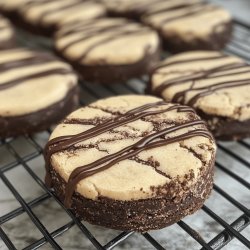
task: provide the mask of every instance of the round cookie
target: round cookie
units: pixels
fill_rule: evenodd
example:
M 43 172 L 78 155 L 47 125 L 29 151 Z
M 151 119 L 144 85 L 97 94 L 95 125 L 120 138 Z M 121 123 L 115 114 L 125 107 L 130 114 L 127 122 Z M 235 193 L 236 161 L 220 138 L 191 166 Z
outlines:
M 73 22 L 77 22 L 81 20 L 88 20 L 93 19 L 104 16 L 106 12 L 105 8 L 101 4 L 90 1 L 74 0 L 50 0 L 24 1 L 22 5 L 18 0 L 19 9 L 17 9 L 20 25 L 21 26 L 33 32 L 44 35 L 52 35 L 57 29 L 57 28 Z
M 10 48 L 15 46 L 15 37 L 13 28 L 9 21 L 7 19 L 0 15 L 0 50 Z
M 167 101 L 176 102 L 194 107 L 199 115 L 208 122 L 208 126 L 216 138 L 229 140 L 232 139 L 239 139 L 250 136 L 250 66 L 240 58 L 233 56 L 223 54 L 219 52 L 204 51 L 182 53 L 171 57 L 159 64 L 152 73 L 150 87 L 152 93 L 163 98 Z
M 231 37 L 232 29 L 232 19 L 230 13 L 221 7 L 198 1 L 191 2 L 182 0 L 175 2 L 179 4 L 175 8 L 171 7 L 171 1 L 166 1 L 166 5 L 170 3 L 169 9 L 167 6 L 161 10 L 149 12 L 142 17 L 142 21 L 156 29 L 160 34 L 163 39 L 163 42 L 166 49 L 174 53 L 183 51 L 194 50 L 218 50 L 224 47 Z
M 38 52 L 20 48 L 0 51 L 0 71 L 1 75 L 0 80 L 0 138 L 2 138 L 24 134 L 31 133 L 49 128 L 52 124 L 56 123 L 77 107 L 78 101 L 78 95 L 77 78 L 71 67 L 57 58 L 44 52 Z
M 58 31 L 55 37 L 55 47 L 58 54 L 71 63 L 80 74 L 84 80 L 95 82 L 108 83 L 123 81 L 133 77 L 138 77 L 149 72 L 155 64 L 159 61 L 160 55 L 160 42 L 157 33 L 149 28 L 140 24 L 121 18 L 103 18 L 94 21 L 96 22 L 88 21 L 82 22 L 64 27 Z
M 76 216 L 91 223 L 120 230 L 133 230 L 143 232 L 153 229 L 159 229 L 178 221 L 185 216 L 194 212 L 201 207 L 204 201 L 210 193 L 213 183 L 213 170 L 216 147 L 213 139 L 204 122 L 197 116 L 192 108 L 176 104 L 166 103 L 161 99 L 150 96 L 129 95 L 108 98 L 95 102 L 72 113 L 60 124 L 54 130 L 45 149 L 45 156 L 47 173 L 46 178 L 46 184 L 54 189 L 59 198 L 64 202 L 65 206 L 72 209 Z

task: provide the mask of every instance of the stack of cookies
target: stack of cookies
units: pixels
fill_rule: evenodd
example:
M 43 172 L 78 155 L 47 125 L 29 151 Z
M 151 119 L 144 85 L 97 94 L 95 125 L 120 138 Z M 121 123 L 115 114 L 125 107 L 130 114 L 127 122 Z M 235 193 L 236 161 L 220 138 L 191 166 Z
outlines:
M 0 138 L 4 138 L 33 133 L 47 129 L 55 123 L 59 123 L 53 131 L 44 151 L 46 166 L 46 183 L 75 215 L 91 223 L 119 230 L 133 230 L 141 232 L 165 227 L 198 210 L 208 197 L 212 189 L 216 146 L 215 139 L 236 140 L 250 136 L 250 74 L 249 65 L 241 59 L 234 56 L 226 55 L 216 50 L 222 49 L 230 39 L 232 32 L 232 19 L 230 14 L 222 8 L 199 0 L 168 0 L 112 0 L 18 0 L 12 1 L 0 0 L 0 109 Z M 79 93 L 78 80 L 102 84 L 123 83 L 132 78 L 137 78 L 148 74 L 147 95 L 125 95 L 99 100 L 79 109 Z M 20 28 L 37 35 L 44 36 L 53 41 L 55 54 L 20 47 L 16 41 L 12 23 Z M 161 61 L 162 48 L 169 53 L 178 53 Z

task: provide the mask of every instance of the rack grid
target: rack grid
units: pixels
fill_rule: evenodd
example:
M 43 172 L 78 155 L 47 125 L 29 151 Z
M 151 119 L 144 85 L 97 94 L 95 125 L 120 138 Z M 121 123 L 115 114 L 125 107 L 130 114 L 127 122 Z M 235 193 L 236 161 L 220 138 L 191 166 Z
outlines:
M 250 140 L 248 139 L 237 142 L 218 142 L 218 154 L 216 162 L 216 171 L 214 188 L 211 196 L 200 211 L 168 228 L 142 234 L 131 232 L 120 232 L 102 228 L 97 229 L 103 234 L 107 231 L 112 235 L 111 239 L 104 243 L 95 236 L 96 227 L 90 227 L 87 223 L 80 221 L 58 200 L 53 191 L 48 189 L 44 184 L 43 179 L 31 165 L 32 161 L 37 161 L 40 169 L 44 167 L 44 162 L 42 157 L 43 147 L 51 132 L 50 129 L 31 136 L 21 136 L 17 138 L 9 138 L 0 142 L 0 180 L 4 188 L 0 190 L 0 197 L 7 189 L 18 203 L 17 208 L 5 212 L 0 218 L 0 235 L 2 239 L 0 247 L 11 249 L 52 249 L 61 249 L 59 237 L 67 237 L 69 232 L 76 228 L 84 241 L 89 241 L 88 246 L 78 245 L 78 249 L 128 249 L 128 245 L 134 249 L 139 247 L 129 243 L 133 237 L 140 237 L 140 244 L 148 244 L 142 249 L 174 249 L 173 242 L 181 249 L 196 249 L 217 250 L 229 246 L 233 242 L 232 247 L 226 249 L 250 249 L 250 197 Z M 109 96 L 123 94 L 139 94 L 144 92 L 147 79 L 134 79 L 126 83 L 106 86 L 81 83 L 81 105 L 87 104 L 97 99 Z M 5 224 L 25 214 L 40 235 L 37 239 L 31 239 L 26 246 L 16 246 L 15 241 L 9 235 L 8 229 Z M 234 54 L 250 61 L 250 26 L 235 20 L 233 39 L 224 52 Z M 52 229 L 45 225 L 35 211 L 41 204 L 48 204 L 52 202 L 56 203 L 59 211 L 55 216 L 67 215 L 69 219 L 62 225 Z M 38 185 L 42 191 L 40 195 L 36 195 L 28 200 L 24 198 L 19 186 L 10 179 L 9 173 L 21 169 L 33 179 L 32 184 Z M 35 47 L 47 49 L 51 46 L 26 34 L 22 35 L 21 40 L 26 41 L 26 45 Z M 235 215 L 233 220 L 227 213 L 225 208 L 230 207 L 231 214 Z M 202 230 L 197 226 L 196 221 L 204 224 Z M 176 236 L 173 240 L 169 230 L 174 231 Z M 156 235 L 164 235 L 160 239 Z M 33 230 L 28 228 L 22 228 L 26 230 Z M 31 44 L 27 41 L 33 40 Z

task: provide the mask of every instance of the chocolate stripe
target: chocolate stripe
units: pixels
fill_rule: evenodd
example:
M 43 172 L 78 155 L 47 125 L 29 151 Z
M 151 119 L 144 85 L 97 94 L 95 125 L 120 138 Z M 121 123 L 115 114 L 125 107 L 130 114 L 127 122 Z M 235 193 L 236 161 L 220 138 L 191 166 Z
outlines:
M 107 27 L 87 27 L 88 28 L 87 30 L 85 26 L 76 30 L 74 28 L 66 33 L 65 35 L 63 33 L 63 36 L 66 36 L 76 33 L 80 33 L 81 31 L 81 37 L 71 42 L 62 48 L 61 49 L 62 53 L 70 47 L 79 42 L 82 42 L 89 39 L 93 38 L 94 36 L 102 34 L 108 31 L 116 31 L 116 30 L 120 31 L 123 27 L 124 26 L 120 24 L 118 25 L 114 25 Z M 117 35 L 117 33 L 114 34 Z
M 42 77 L 51 75 L 60 74 L 69 74 L 73 72 L 69 69 L 57 68 L 55 69 L 53 69 L 45 71 L 32 74 L 16 79 L 2 83 L 1 85 L 0 83 L 0 90 L 4 90 L 10 88 L 23 82 L 24 81 L 32 80 L 33 79 Z
M 90 52 L 97 47 L 102 44 L 110 42 L 112 40 L 118 39 L 122 37 L 120 36 L 125 36 L 129 35 L 145 33 L 149 31 L 148 29 L 140 29 L 142 30 L 128 31 L 122 31 L 117 33 L 102 40 L 91 45 L 85 53 L 80 56 L 77 60 L 80 61 L 84 59 L 88 54 Z
M 176 64 L 189 63 L 199 61 L 206 61 L 210 60 L 219 59 L 227 58 L 229 56 L 225 55 L 218 55 L 220 56 L 206 57 L 190 58 L 189 59 L 179 60 L 174 61 L 162 64 L 159 65 L 154 68 L 154 72 L 158 70 L 167 66 L 175 65 Z
M 0 73 L 2 73 L 8 70 L 13 70 L 11 69 L 26 67 L 27 65 L 30 66 L 37 65 L 54 62 L 58 62 L 58 59 L 57 59 L 41 53 L 41 54 L 32 55 L 28 57 L 16 59 L 14 59 L 11 61 L 4 62 L 0 62 Z
M 195 111 L 191 108 L 177 104 L 165 109 L 150 111 L 144 111 L 146 110 L 155 107 L 163 105 L 169 105 L 164 102 L 158 102 L 156 103 L 148 104 L 134 109 L 109 121 L 92 128 L 79 134 L 70 136 L 64 136 L 55 138 L 49 141 L 46 146 L 46 150 L 47 154 L 46 158 L 50 158 L 52 154 L 61 151 L 65 150 L 71 147 L 75 144 L 99 135 L 106 132 L 111 129 L 113 129 L 126 124 L 142 118 L 147 116 L 154 115 L 170 111 L 176 109 L 185 112 L 193 112 Z
M 184 11 L 190 9 L 194 7 L 203 6 L 204 6 L 208 5 L 202 2 L 200 2 L 189 4 L 186 2 L 182 3 L 180 3 L 176 5 L 172 6 L 168 6 L 164 8 L 162 8 L 158 10 L 152 11 L 149 9 L 146 11 L 145 12 L 146 17 L 147 15 L 151 16 L 152 15 L 161 14 L 161 13 L 170 11 L 183 9 Z M 184 15 L 182 16 L 180 16 L 180 18 L 184 17 Z M 179 16 L 178 17 L 179 19 Z
M 192 81 L 210 78 L 216 78 L 221 76 L 213 76 L 211 75 L 217 73 L 240 68 L 245 67 L 248 65 L 245 63 L 231 63 L 229 64 L 228 64 L 212 68 L 213 69 L 206 70 L 199 72 L 195 72 L 191 74 L 192 75 L 178 77 L 170 80 L 165 81 L 153 90 L 153 93 L 157 95 L 161 95 L 164 90 L 175 85 L 181 84 L 186 82 L 188 81 Z M 226 76 L 227 74 L 223 75 Z
M 198 15 L 208 12 L 212 11 L 218 8 L 219 7 L 215 6 L 209 5 L 205 3 L 201 3 L 200 6 L 202 7 L 195 10 L 192 10 L 193 6 L 185 8 L 188 10 L 189 9 L 191 10 L 187 13 L 170 18 L 168 17 L 162 20 L 161 23 L 162 25 L 179 19 L 184 19 L 182 18 L 193 16 L 197 14 Z M 209 8 L 204 8 L 206 7 L 211 7 Z
M 201 87 L 193 88 L 195 81 L 199 80 L 214 79 L 218 79 L 222 77 L 226 77 L 236 75 L 242 75 L 246 73 L 250 72 L 249 66 L 244 62 L 238 62 L 234 63 L 231 63 L 223 65 L 207 70 L 199 72 L 194 72 L 190 75 L 183 76 L 162 82 L 161 84 L 151 91 L 155 94 L 161 96 L 163 91 L 173 86 L 184 84 L 190 81 L 193 82 L 192 86 L 184 90 L 177 92 L 172 98 L 172 102 L 178 102 L 184 104 L 185 103 L 185 98 L 186 94 L 190 91 L 202 91 L 197 94 L 189 101 L 188 100 L 187 105 L 194 105 L 198 100 L 200 98 L 211 94 L 217 90 L 220 90 L 226 88 L 232 88 L 240 86 L 249 85 L 250 83 L 250 78 L 241 79 L 240 81 L 236 80 L 221 82 L 217 82 Z M 235 72 L 229 72 L 237 69 L 242 69 L 241 71 Z
M 84 59 L 91 51 L 99 46 L 112 41 L 116 39 L 120 39 L 122 35 L 123 36 L 137 34 L 146 33 L 150 31 L 148 28 L 144 28 L 133 30 L 122 30 L 124 26 L 125 25 L 118 25 L 114 27 L 114 25 L 111 26 L 102 28 L 96 30 L 92 32 L 87 32 L 81 31 L 83 32 L 80 37 L 75 40 L 72 41 L 64 46 L 65 47 L 59 48 L 62 53 L 66 51 L 67 49 L 76 44 L 82 42 L 91 38 L 95 36 L 99 36 L 101 34 L 105 34 L 105 32 L 112 31 L 118 31 L 113 34 L 111 34 L 106 37 L 102 38 L 101 40 L 96 42 L 88 47 L 87 51 L 81 55 L 79 57 L 76 61 L 80 61 Z
M 219 90 L 229 88 L 234 88 L 236 87 L 250 85 L 250 78 L 246 79 L 245 79 L 237 81 L 232 81 L 224 82 L 212 85 L 211 88 L 207 89 L 206 87 L 206 90 L 198 94 L 197 94 L 189 100 L 187 104 L 191 106 L 195 104 L 200 98 L 211 94 L 217 90 Z M 215 87 L 215 88 L 212 87 L 216 86 Z
M 92 23 L 90 22 L 89 21 L 86 25 L 85 20 L 84 23 L 79 25 L 74 25 L 74 26 L 67 29 L 67 31 L 60 31 L 60 32 L 59 36 L 64 37 L 75 33 L 82 32 L 83 34 L 82 33 L 83 37 L 85 35 L 86 37 L 95 35 L 101 33 L 111 30 L 113 31 L 114 30 L 118 29 L 118 30 L 124 26 L 124 23 L 119 24 L 111 25 L 107 27 L 99 27 L 87 26 Z
M 81 5 L 85 2 L 78 1 L 77 2 L 68 4 L 69 5 L 64 5 L 59 7 L 57 6 L 50 10 L 46 11 L 40 15 L 38 23 L 42 23 L 47 16 L 52 15 L 56 12 L 58 12 L 66 10 L 77 6 L 77 5 Z

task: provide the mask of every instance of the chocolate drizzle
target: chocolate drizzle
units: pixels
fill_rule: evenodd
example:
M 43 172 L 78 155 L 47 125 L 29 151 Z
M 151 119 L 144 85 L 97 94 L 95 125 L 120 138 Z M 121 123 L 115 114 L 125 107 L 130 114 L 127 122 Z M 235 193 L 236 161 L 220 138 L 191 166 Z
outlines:
M 0 73 L 3 73 L 8 71 L 9 70 L 24 68 L 27 66 L 40 65 L 46 65 L 47 63 L 58 62 L 59 60 L 53 57 L 48 54 L 36 52 L 36 53 L 32 52 L 32 55 L 28 55 L 27 57 L 23 58 L 13 59 L 12 61 L 2 62 L 0 64 Z M 37 72 L 28 74 L 22 77 L 17 78 L 15 79 L 0 83 L 0 91 L 3 90 L 7 89 L 24 82 L 35 78 L 45 77 L 46 76 L 58 74 L 71 74 L 73 70 L 65 68 L 61 66 L 57 66 L 57 68 L 45 70 L 43 69 Z
M 167 17 L 160 21 L 162 25 L 179 19 L 196 15 L 199 15 L 208 12 L 212 11 L 218 8 L 219 7 L 215 6 L 205 3 L 201 2 L 202 3 L 197 3 L 192 5 L 184 6 L 183 9 L 185 13 L 183 14 L 172 17 Z M 171 10 L 170 8 L 169 12 Z
M 186 10 L 191 7 L 191 8 L 198 5 L 203 5 L 205 4 L 200 2 L 194 3 L 188 3 L 188 1 L 182 2 L 183 3 L 179 3 L 176 5 L 169 6 L 161 8 L 157 10 L 151 10 L 151 8 L 147 8 L 144 12 L 143 14 L 146 16 L 148 15 L 152 15 L 159 14 L 163 12 L 167 12 L 170 11 L 183 9 Z M 165 0 L 163 1 L 160 2 L 166 2 Z M 154 5 L 154 2 L 153 3 Z
M 66 207 L 71 207 L 71 198 L 78 182 L 86 178 L 111 167 L 115 164 L 123 160 L 132 158 L 142 151 L 162 146 L 194 137 L 197 136 L 201 136 L 212 139 L 212 135 L 207 130 L 204 121 L 198 119 L 191 121 L 186 121 L 179 125 L 175 125 L 147 135 L 132 145 L 126 147 L 116 153 L 110 154 L 89 164 L 82 166 L 80 166 L 73 170 L 66 185 L 65 202 L 64 201 Z M 164 113 L 171 111 L 195 113 L 193 109 L 189 107 L 177 104 L 170 106 L 168 103 L 162 102 L 151 103 L 138 107 L 118 116 L 102 123 L 86 131 L 75 135 L 61 136 L 53 139 L 48 142 L 45 148 L 46 174 L 46 184 L 51 187 L 50 164 L 51 156 L 55 153 L 61 152 L 65 150 L 70 150 L 76 144 L 97 136 L 110 130 L 148 116 Z M 169 134 L 185 128 L 196 126 L 197 125 L 203 125 L 203 128 L 197 128 L 183 133 L 176 136 L 168 136 Z M 158 109 L 152 111 L 152 108 L 158 108 Z M 166 108 L 159 108 L 162 107 L 169 106 Z
M 227 81 L 221 82 L 219 78 L 224 77 L 236 75 L 239 75 L 250 72 L 250 68 L 248 64 L 244 62 L 235 62 L 218 66 L 207 70 L 193 71 L 189 70 L 190 74 L 174 78 L 169 80 L 163 81 L 160 85 L 153 89 L 151 89 L 152 93 L 158 96 L 162 96 L 162 93 L 167 89 L 178 85 L 185 84 L 188 82 L 192 82 L 191 86 L 190 86 L 183 90 L 178 92 L 172 97 L 172 101 L 191 106 L 195 105 L 198 100 L 203 97 L 211 94 L 218 90 L 229 88 L 233 88 L 250 84 L 250 78 L 246 78 L 238 80 Z M 189 59 L 185 60 L 178 60 L 171 62 L 163 64 L 155 68 L 154 73 L 158 74 L 157 70 L 167 68 L 169 66 L 180 63 L 187 63 L 195 61 L 212 60 L 216 59 L 220 59 L 228 57 L 227 55 L 222 55 L 213 57 Z M 205 86 L 200 87 L 195 85 L 196 81 L 201 80 L 205 80 L 207 79 L 218 79 L 218 81 L 209 84 Z M 186 94 L 191 91 L 199 91 L 191 99 L 187 101 L 185 100 Z M 164 72 L 159 72 L 159 74 L 164 74 Z M 152 86 L 152 78 L 151 80 L 151 88 Z M 235 72 L 236 69 L 240 70 Z
M 134 23 L 128 21 L 119 23 L 110 24 L 106 26 L 101 26 L 99 27 L 89 21 L 79 26 L 79 24 L 75 24 L 65 31 L 59 32 L 58 38 L 67 37 L 71 35 L 79 34 L 79 37 L 66 44 L 64 47 L 60 48 L 60 52 L 63 53 L 68 49 L 74 45 L 85 41 L 90 39 L 94 37 L 98 37 L 103 34 L 105 36 L 97 41 L 94 42 L 88 46 L 87 50 L 76 59 L 76 61 L 80 61 L 84 59 L 92 50 L 99 46 L 109 42 L 113 41 L 122 37 L 123 36 L 134 35 L 138 34 L 142 34 L 152 31 L 147 27 L 139 27 L 135 26 L 132 30 L 128 29 L 129 25 L 134 24 Z

